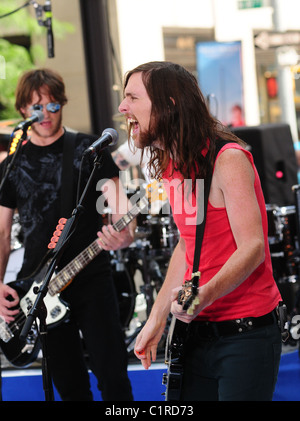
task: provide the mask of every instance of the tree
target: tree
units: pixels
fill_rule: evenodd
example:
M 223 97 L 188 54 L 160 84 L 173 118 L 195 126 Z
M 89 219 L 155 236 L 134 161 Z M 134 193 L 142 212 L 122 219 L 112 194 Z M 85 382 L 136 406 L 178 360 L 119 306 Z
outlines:
M 19 116 L 14 107 L 15 97 L 15 91 L 18 79 L 23 72 L 35 67 L 35 60 L 38 58 L 40 62 L 45 60 L 46 56 L 45 48 L 38 42 L 41 37 L 45 38 L 45 34 L 46 28 L 38 24 L 37 19 L 30 14 L 31 9 L 29 9 L 31 2 L 25 2 L 22 0 L 1 0 L 0 7 L 0 59 L 0 120 L 7 119 L 18 118 Z M 66 32 L 71 32 L 74 30 L 73 25 L 67 22 L 63 22 L 53 19 L 53 28 L 55 28 L 55 34 L 56 38 L 62 38 Z M 16 36 L 28 38 L 29 43 L 26 47 L 9 41 Z M 31 41 L 34 36 L 34 42 Z M 3 72 L 3 65 L 5 68 Z
M 15 90 L 19 77 L 24 71 L 28 70 L 34 66 L 30 54 L 26 48 L 11 43 L 3 39 L 0 39 L 0 55 L 6 59 L 2 62 L 5 66 L 5 79 L 0 79 L 0 119 L 9 119 L 19 117 L 19 115 L 14 108 L 15 94 Z

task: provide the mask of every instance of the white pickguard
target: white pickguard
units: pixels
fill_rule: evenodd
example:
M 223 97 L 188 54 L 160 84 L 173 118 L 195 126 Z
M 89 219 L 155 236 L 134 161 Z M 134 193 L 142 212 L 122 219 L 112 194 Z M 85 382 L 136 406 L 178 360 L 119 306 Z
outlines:
M 64 318 L 69 310 L 69 309 L 60 299 L 60 295 L 58 294 L 51 296 L 47 293 L 44 298 L 44 302 L 47 309 L 46 325 L 50 325 L 58 322 Z M 32 286 L 28 292 L 20 301 L 20 306 L 24 314 L 26 315 L 28 314 L 28 310 L 34 303 L 37 297 L 34 291 L 34 287 L 40 287 L 42 283 L 33 282 Z

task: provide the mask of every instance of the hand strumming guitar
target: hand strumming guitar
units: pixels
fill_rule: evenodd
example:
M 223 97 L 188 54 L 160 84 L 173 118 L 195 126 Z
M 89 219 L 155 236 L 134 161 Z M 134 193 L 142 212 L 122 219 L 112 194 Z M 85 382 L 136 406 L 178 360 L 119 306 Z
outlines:
M 14 316 L 19 313 L 19 310 L 11 310 L 11 308 L 15 307 L 19 302 L 19 298 L 17 292 L 12 288 L 2 282 L 0 282 L 0 315 L 4 318 L 6 322 L 11 322 L 14 320 Z

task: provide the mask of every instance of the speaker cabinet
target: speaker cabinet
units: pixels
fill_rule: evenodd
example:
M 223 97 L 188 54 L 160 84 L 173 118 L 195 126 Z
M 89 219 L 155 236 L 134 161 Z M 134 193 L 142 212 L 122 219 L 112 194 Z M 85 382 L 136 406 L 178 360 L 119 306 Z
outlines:
M 253 156 L 256 167 L 261 180 L 262 187 L 266 203 L 281 206 L 294 205 L 294 195 L 292 190 L 292 186 L 297 184 L 297 172 L 298 168 L 290 128 L 288 124 L 265 124 L 267 125 L 231 128 L 232 132 L 247 143 L 249 145 L 249 149 Z

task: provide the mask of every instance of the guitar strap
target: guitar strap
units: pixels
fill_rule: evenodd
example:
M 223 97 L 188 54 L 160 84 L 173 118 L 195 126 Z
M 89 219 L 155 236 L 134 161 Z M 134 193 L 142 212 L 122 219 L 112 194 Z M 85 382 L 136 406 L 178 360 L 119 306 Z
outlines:
M 62 171 L 61 194 L 61 217 L 69 218 L 73 209 L 73 166 L 74 158 L 75 140 L 78 132 L 70 131 L 66 130 L 64 136 L 64 141 L 62 163 Z
M 192 288 L 198 288 L 200 275 L 199 268 L 201 249 L 205 226 L 207 210 L 208 200 L 210 189 L 212 177 L 213 169 L 211 169 L 208 174 L 204 182 L 204 210 L 203 219 L 202 223 L 197 223 L 196 228 L 196 233 L 195 246 L 193 266 L 192 283 Z M 215 158 L 216 158 L 218 153 L 223 146 L 230 142 L 223 140 L 219 139 L 216 143 Z M 198 194 L 198 211 L 200 207 L 199 203 L 202 198 L 202 195 Z
M 204 234 L 204 230 L 205 226 L 207 209 L 208 199 L 210 188 L 212 176 L 211 172 L 210 172 L 204 183 L 204 210 L 203 219 L 201 223 L 197 223 L 196 228 L 196 233 L 195 246 L 193 266 L 193 277 L 198 275 L 198 281 L 201 274 L 197 275 L 198 274 L 200 259 L 201 250 L 202 242 Z M 202 198 L 198 197 L 198 204 L 201 199 Z M 202 195 L 197 195 L 200 196 Z M 199 210 L 199 205 L 198 208 Z

